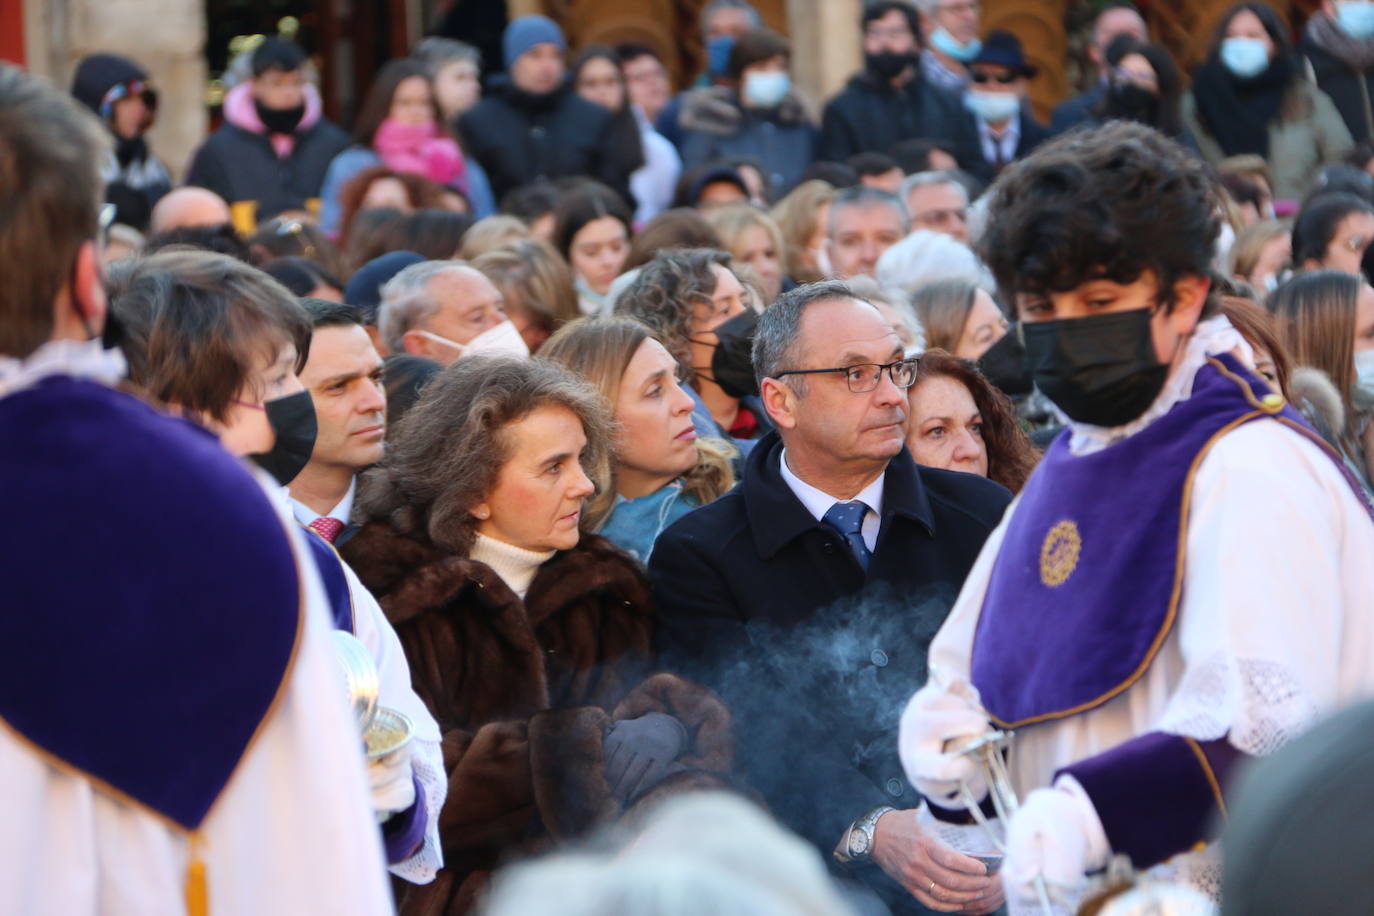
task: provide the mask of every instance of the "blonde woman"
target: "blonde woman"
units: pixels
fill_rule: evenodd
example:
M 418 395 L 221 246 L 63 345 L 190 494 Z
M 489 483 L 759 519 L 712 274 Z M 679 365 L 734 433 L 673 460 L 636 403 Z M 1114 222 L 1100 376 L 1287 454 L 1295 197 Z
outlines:
M 782 233 L 776 222 L 764 213 L 747 204 L 738 204 L 713 210 L 706 214 L 706 220 L 716 232 L 736 263 L 746 265 L 755 272 L 765 304 L 772 304 L 788 284 L 784 274 L 785 245 Z
M 610 477 L 589 501 L 583 517 L 584 530 L 594 531 L 646 563 L 660 532 L 686 513 L 725 494 L 735 483 L 731 462 L 737 451 L 724 439 L 698 438 L 692 419 L 694 401 L 679 382 L 677 361 L 643 323 L 627 318 L 583 319 L 564 326 L 541 348 L 540 357 L 565 366 L 597 388 L 611 406 L 617 429 L 612 451 Z
M 812 282 L 828 278 L 830 271 L 824 253 L 827 221 L 830 205 L 838 192 L 833 186 L 823 180 L 811 180 L 802 183 L 773 207 L 770 216 L 779 228 L 783 238 L 786 275 L 798 284 Z
M 546 242 L 522 237 L 478 256 L 471 265 L 483 273 L 503 295 L 503 309 L 521 335 L 531 353 L 536 352 L 560 325 L 579 315 L 572 271 L 566 261 Z

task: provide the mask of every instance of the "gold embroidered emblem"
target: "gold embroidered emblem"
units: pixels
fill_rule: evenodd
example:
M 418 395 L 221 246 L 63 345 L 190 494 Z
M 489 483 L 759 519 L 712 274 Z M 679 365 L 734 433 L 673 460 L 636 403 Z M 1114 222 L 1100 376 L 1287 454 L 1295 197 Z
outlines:
M 1042 546 L 1040 557 L 1040 577 L 1043 584 L 1052 588 L 1060 586 L 1069 579 L 1078 564 L 1082 543 L 1079 531 L 1075 523 L 1069 520 L 1062 520 L 1053 526 L 1047 534 Z

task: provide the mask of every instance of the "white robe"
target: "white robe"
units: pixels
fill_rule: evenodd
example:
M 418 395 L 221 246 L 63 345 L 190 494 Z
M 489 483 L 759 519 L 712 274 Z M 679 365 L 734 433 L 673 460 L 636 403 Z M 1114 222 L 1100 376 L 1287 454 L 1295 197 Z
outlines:
M 1237 749 L 1252 755 L 1269 754 L 1321 718 L 1357 698 L 1374 694 L 1374 523 L 1329 456 L 1302 435 L 1276 422 L 1257 420 L 1221 436 L 1198 467 L 1189 511 L 1184 582 L 1176 623 L 1144 675 L 1117 697 L 1090 712 L 1018 729 L 1009 760 L 1010 775 L 1019 796 L 1049 784 L 1056 769 L 1097 754 L 1154 730 L 1209 741 L 1226 737 Z M 1018 501 L 988 540 L 930 651 L 931 678 L 969 677 L 972 642 L 996 556 Z M 1224 318 L 1199 324 L 1186 355 L 1136 432 L 1191 391 L 1192 379 L 1207 355 L 1236 349 L 1249 354 Z M 1175 876 L 1212 893 L 1219 889 L 1215 849 L 1175 857 L 1170 863 Z M 1121 438 L 1109 431 L 1075 430 L 1074 451 L 1089 451 Z M 1132 524 L 1132 506 L 1122 505 L 1119 523 Z
M 333 642 L 327 600 L 308 547 L 280 499 L 272 499 L 292 541 L 307 610 L 295 664 L 279 702 L 200 827 L 200 860 L 205 864 L 210 916 L 327 913 L 332 916 L 392 913 L 393 908 L 380 834 L 370 804 L 356 724 L 347 702 Z M 12 731 L 0 727 L 0 809 L 6 813 L 0 831 L 0 912 L 60 916 L 184 916 L 188 853 L 187 836 L 157 816 L 101 792 L 84 776 L 50 765 Z M 130 710 L 130 715 L 157 715 L 155 710 Z

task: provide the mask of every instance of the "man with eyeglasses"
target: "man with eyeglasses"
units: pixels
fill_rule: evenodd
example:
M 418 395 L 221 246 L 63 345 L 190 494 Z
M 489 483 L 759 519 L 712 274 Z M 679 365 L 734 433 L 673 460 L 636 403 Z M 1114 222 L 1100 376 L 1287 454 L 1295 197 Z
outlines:
M 912 227 L 926 229 L 948 235 L 962 242 L 968 242 L 967 226 L 969 202 L 967 189 L 954 173 L 940 171 L 926 171 L 907 176 L 899 190 L 899 198 L 905 203 Z
M 1049 136 L 1048 129 L 1036 122 L 1024 104 L 1029 82 L 1038 70 L 1025 60 L 1020 41 L 1012 33 L 998 30 L 990 33 L 978 54 L 969 64 L 971 82 L 965 100 L 975 117 L 986 173 L 996 175 L 1009 163 L 1025 156 Z
M 904 446 L 908 389 L 916 374 L 897 336 L 876 308 L 835 281 L 805 285 L 785 294 L 759 317 L 752 357 L 765 408 L 778 429 L 757 443 L 738 489 L 685 517 L 661 534 L 648 568 L 658 607 L 662 661 L 714 687 L 731 707 L 736 724 L 738 762 L 778 818 L 821 850 L 854 893 L 898 913 L 927 912 L 922 907 L 988 913 L 1000 903 L 998 884 L 979 861 L 948 850 L 923 828 L 918 797 L 902 778 L 889 719 L 894 691 L 924 682 L 926 649 L 982 544 L 1009 503 L 1009 493 L 981 477 L 917 466 Z

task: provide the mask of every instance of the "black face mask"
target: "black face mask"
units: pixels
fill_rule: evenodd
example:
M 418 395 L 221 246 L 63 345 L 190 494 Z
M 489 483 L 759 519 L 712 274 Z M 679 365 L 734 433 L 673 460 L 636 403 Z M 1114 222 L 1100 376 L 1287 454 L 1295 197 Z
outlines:
M 1108 90 L 1110 110 L 1115 114 L 1136 118 L 1148 117 L 1153 113 L 1158 98 L 1147 90 L 1133 83 L 1113 83 Z
M 1017 326 L 1013 325 L 1006 334 L 990 347 L 978 361 L 978 367 L 993 385 L 1009 396 L 1018 396 L 1028 394 L 1033 390 L 1033 381 L 1026 364 L 1026 350 L 1017 331 Z
M 752 362 L 752 348 L 758 317 L 752 308 L 724 322 L 713 330 L 717 339 L 711 361 L 711 376 L 701 374 L 718 385 L 728 396 L 736 398 L 758 395 L 759 389 Z
M 865 64 L 867 71 L 880 80 L 889 81 L 899 75 L 904 69 L 915 64 L 917 58 L 915 54 L 908 52 L 894 52 L 887 51 L 874 54 L 865 53 Z
M 1156 358 L 1150 324 L 1155 308 L 1142 308 L 1076 319 L 1065 319 L 1021 324 L 1027 366 L 1037 386 L 1057 406 L 1074 421 L 1104 427 L 1117 427 L 1138 418 L 1161 392 L 1170 368 Z
M 264 406 L 268 421 L 275 434 L 275 443 L 270 451 L 249 456 L 260 466 L 267 471 L 283 485 L 288 485 L 309 462 L 315 445 L 318 426 L 312 399 L 308 391 L 303 391 L 266 402 Z
M 254 104 L 258 117 L 269 132 L 275 134 L 292 134 L 305 116 L 305 104 L 287 109 L 274 109 L 266 107 L 259 101 L 254 100 Z

